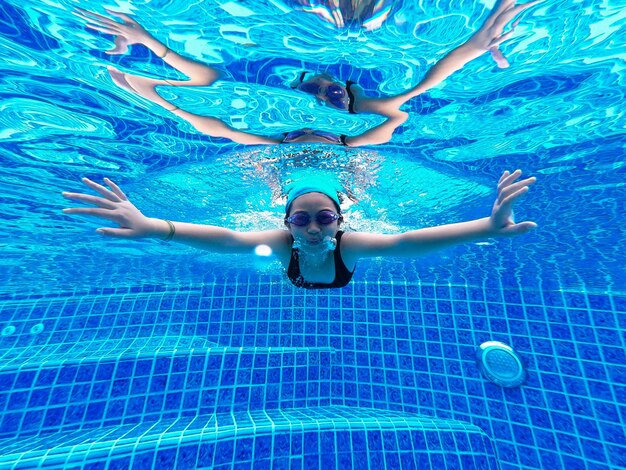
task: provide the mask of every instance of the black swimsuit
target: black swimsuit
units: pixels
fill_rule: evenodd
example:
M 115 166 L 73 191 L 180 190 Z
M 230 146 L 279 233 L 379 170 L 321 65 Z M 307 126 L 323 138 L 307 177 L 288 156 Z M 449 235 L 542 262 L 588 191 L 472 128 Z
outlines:
M 330 142 L 328 143 L 335 144 L 345 146 L 350 146 L 346 142 L 347 135 L 341 134 L 343 135 L 336 135 L 338 142 L 334 143 L 335 142 Z M 283 140 L 278 144 L 283 144 L 298 143 L 297 141 L 295 142 L 287 139 L 289 134 L 290 133 L 286 132 L 282 134 L 283 138 Z M 317 131 L 312 131 L 311 130 L 310 135 L 319 136 L 316 132 Z
M 353 273 L 348 270 L 343 261 L 341 255 L 340 247 L 343 231 L 338 231 L 336 235 L 336 248 L 334 251 L 335 277 L 332 283 L 327 283 L 309 282 L 304 279 L 301 274 L 299 264 L 299 257 L 298 250 L 292 247 L 291 256 L 287 274 L 292 283 L 296 286 L 308 289 L 340 288 L 346 286 L 352 279 Z M 293 244 L 293 236 L 292 241 Z

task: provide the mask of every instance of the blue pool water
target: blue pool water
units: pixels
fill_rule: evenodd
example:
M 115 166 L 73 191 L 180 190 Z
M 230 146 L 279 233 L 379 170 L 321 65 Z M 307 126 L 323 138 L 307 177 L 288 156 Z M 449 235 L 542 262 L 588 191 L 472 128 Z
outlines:
M 624 11 L 617 3 L 547 1 L 525 12 L 513 38 L 502 46 L 511 68 L 499 70 L 486 54 L 405 106 L 411 117 L 385 145 L 353 149 L 318 146 L 246 147 L 202 135 L 186 122 L 112 84 L 106 65 L 151 76 L 182 77 L 140 46 L 121 56 L 107 56 L 111 37 L 88 30 L 72 12 L 74 2 L 20 2 L 0 1 L 0 249 L 0 468 L 374 468 L 534 468 L 593 469 L 626 468 L 626 280 L 623 251 L 625 206 Z M 388 22 L 369 33 L 354 26 L 340 31 L 282 1 L 254 2 L 117 2 L 106 5 L 132 14 L 172 49 L 228 72 L 228 78 L 210 87 L 163 89 L 163 94 L 184 109 L 217 117 L 240 129 L 277 134 L 302 125 L 354 135 L 382 121 L 374 115 L 351 115 L 316 105 L 313 98 L 288 89 L 300 70 L 325 70 L 382 95 L 398 93 L 418 82 L 427 69 L 478 29 L 493 3 L 398 1 Z M 537 221 L 538 229 L 522 237 L 471 243 L 413 260 L 393 259 L 360 261 L 352 284 L 340 290 L 305 291 L 292 287 L 275 261 L 238 255 L 217 255 L 151 240 L 129 242 L 98 237 L 96 220 L 65 215 L 61 191 L 81 189 L 80 177 L 115 179 L 143 212 L 151 216 L 251 230 L 281 228 L 284 204 L 279 192 L 288 179 L 310 167 L 336 180 L 359 201 L 344 210 L 349 229 L 389 233 L 488 216 L 501 170 L 519 168 L 539 179 L 516 210 L 517 218 Z M 507 389 L 485 380 L 475 361 L 477 347 L 485 341 L 501 341 L 515 348 L 529 374 L 523 386 Z M 82 2 L 80 7 L 103 12 L 98 2 Z

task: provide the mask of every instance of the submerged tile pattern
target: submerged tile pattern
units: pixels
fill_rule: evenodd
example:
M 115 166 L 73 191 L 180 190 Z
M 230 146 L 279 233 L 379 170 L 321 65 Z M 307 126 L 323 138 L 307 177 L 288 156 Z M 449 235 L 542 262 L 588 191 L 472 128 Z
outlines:
M 0 375 L 2 412 L 0 438 L 22 437 L 42 433 L 127 424 L 188 416 L 205 415 L 218 412 L 329 405 L 330 401 L 330 379 L 331 351 L 327 349 L 261 348 L 218 348 L 155 353 L 150 356 L 122 356 L 114 360 L 86 357 L 79 361 L 48 363 L 16 369 L 2 368 Z
M 319 353 L 318 375 L 298 375 L 297 368 L 280 362 L 274 375 L 262 377 L 276 407 L 327 404 L 380 408 L 471 422 L 493 438 L 501 468 L 617 468 L 626 466 L 626 366 L 626 297 L 580 292 L 544 292 L 485 286 L 421 284 L 360 283 L 336 292 L 302 292 L 250 279 L 234 284 L 204 286 L 177 292 L 105 292 L 88 296 L 9 300 L 1 304 L 2 329 L 13 324 L 17 332 L 0 340 L 3 367 L 0 376 L 1 429 L 24 432 L 42 430 L 45 422 L 77 425 L 89 412 L 70 405 L 87 382 L 91 393 L 102 393 L 102 411 L 97 424 L 124 423 L 120 410 L 133 410 L 137 400 L 128 377 L 111 375 L 114 383 L 104 392 L 96 387 L 97 379 L 80 382 L 81 365 L 67 365 L 78 357 L 58 350 L 96 341 L 108 342 L 113 359 L 101 359 L 97 366 L 104 368 L 109 360 L 122 364 L 130 357 L 151 361 L 150 369 L 170 355 L 169 377 L 174 388 L 161 390 L 162 400 L 155 407 L 160 418 L 169 419 L 168 405 L 180 416 L 199 408 L 187 404 L 174 361 L 211 356 L 216 344 L 225 351 L 229 348 L 327 348 Z M 474 364 L 475 347 L 485 340 L 500 340 L 518 350 L 529 370 L 529 380 L 522 388 L 506 390 L 483 380 Z M 60 364 L 54 380 L 49 379 L 44 393 L 38 385 L 39 376 L 33 371 L 47 356 Z M 219 374 L 234 375 L 250 373 L 254 365 L 238 363 L 229 369 L 222 362 Z M 145 359 L 147 338 L 166 338 L 170 343 Z M 231 385 L 227 407 L 252 398 L 237 397 L 237 388 Z M 148 405 L 144 403 L 127 418 L 138 420 Z M 253 376 L 242 378 L 248 390 L 256 383 Z M 33 335 L 29 330 L 40 322 L 45 331 Z M 63 419 L 49 410 L 63 406 Z M 309 393 L 321 400 L 309 402 L 304 398 Z M 29 360 L 25 355 L 29 348 L 37 354 Z M 193 340 L 206 341 L 193 349 Z
M 378 410 L 357 409 L 333 406 L 298 409 L 245 411 L 177 418 L 142 424 L 108 427 L 60 435 L 51 435 L 23 440 L 8 441 L 1 447 L 0 464 L 3 468 L 34 468 L 41 464 L 62 466 L 81 465 L 91 468 L 146 468 L 232 468 L 236 465 L 249 468 L 254 462 L 254 468 L 285 468 L 364 469 L 370 463 L 373 468 L 381 468 L 386 463 L 391 468 L 407 470 L 445 465 L 449 468 L 467 468 L 498 469 L 490 439 L 478 427 L 450 420 L 434 419 Z

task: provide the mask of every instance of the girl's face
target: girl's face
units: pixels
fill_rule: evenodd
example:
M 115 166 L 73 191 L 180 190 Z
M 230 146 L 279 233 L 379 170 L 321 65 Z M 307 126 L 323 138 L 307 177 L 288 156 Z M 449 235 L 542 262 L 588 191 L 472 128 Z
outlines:
M 326 237 L 334 238 L 338 230 L 341 219 L 335 220 L 328 224 L 324 225 L 317 220 L 318 214 L 322 211 L 329 211 L 335 214 L 337 210 L 333 201 L 327 196 L 321 193 L 307 193 L 295 199 L 291 205 L 290 209 L 289 216 L 293 216 L 298 213 L 307 214 L 310 220 L 308 224 L 304 226 L 298 226 L 292 223 L 285 222 L 290 232 L 296 241 L 300 243 L 301 249 L 309 253 L 321 253 L 327 250 Z
M 348 99 L 345 86 L 335 80 L 331 77 L 323 74 L 312 77 L 302 83 L 298 88 L 306 93 L 314 95 L 320 103 L 323 103 L 337 109 L 346 109 Z

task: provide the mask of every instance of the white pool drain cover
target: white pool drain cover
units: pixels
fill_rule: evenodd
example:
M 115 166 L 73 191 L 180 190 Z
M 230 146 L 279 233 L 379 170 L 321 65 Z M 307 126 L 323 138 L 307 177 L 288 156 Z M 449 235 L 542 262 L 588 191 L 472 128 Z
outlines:
M 477 360 L 480 370 L 484 377 L 494 383 L 503 387 L 516 387 L 522 384 L 526 379 L 526 372 L 519 356 L 511 347 L 503 343 L 496 341 L 487 341 L 480 345 L 477 352 Z

